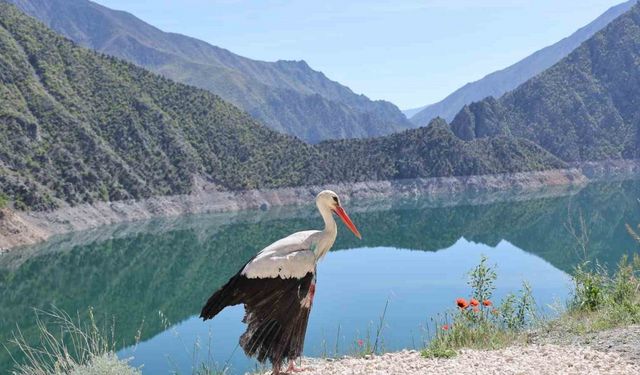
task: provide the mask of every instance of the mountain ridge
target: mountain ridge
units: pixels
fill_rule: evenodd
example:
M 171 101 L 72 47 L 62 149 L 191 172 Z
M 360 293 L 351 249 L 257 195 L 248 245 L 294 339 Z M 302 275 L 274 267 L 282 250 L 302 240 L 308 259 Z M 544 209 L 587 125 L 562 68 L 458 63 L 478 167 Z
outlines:
M 412 116 L 409 120 L 417 126 L 424 126 L 432 119 L 436 117 L 442 117 L 448 121 L 452 121 L 456 114 L 467 104 L 484 99 L 485 97 L 492 96 L 497 98 L 514 89 L 531 78 L 552 66 L 616 18 L 630 9 L 638 0 L 630 0 L 610 8 L 601 15 L 569 36 L 532 54 L 512 65 L 489 74 L 476 81 L 470 82 L 455 91 L 439 102 L 425 106 L 422 110 Z
M 313 143 L 326 139 L 365 137 L 383 135 L 411 127 L 410 123 L 395 105 L 385 101 L 371 101 L 366 96 L 353 93 L 349 88 L 329 79 L 325 75 L 310 68 L 306 62 L 280 60 L 275 62 L 267 62 L 249 59 L 235 54 L 228 50 L 188 36 L 165 32 L 124 11 L 116 11 L 86 0 L 9 0 L 25 12 L 39 19 L 52 28 L 83 46 L 127 60 L 175 80 L 209 90 L 243 109 L 275 130 L 292 135 Z
M 561 168 L 567 165 L 529 140 L 502 137 L 465 141 L 455 136 L 448 124 L 436 119 L 430 127 L 400 132 L 386 137 L 329 141 L 312 146 L 294 137 L 278 133 L 258 123 L 247 114 L 208 91 L 172 81 L 117 58 L 87 50 L 58 35 L 5 1 L 0 0 L 0 124 L 0 188 L 16 209 L 51 210 L 62 205 L 147 198 L 153 196 L 192 193 L 197 179 L 202 179 L 221 190 L 240 190 L 407 178 L 503 173 Z
M 630 158 L 639 158 L 640 134 L 640 3 L 612 22 L 551 68 L 540 74 L 498 99 L 491 97 L 466 106 L 460 111 L 451 124 L 452 131 L 462 139 L 469 140 L 500 135 L 526 138 L 538 144 L 563 160 L 573 162 L 577 161 Z

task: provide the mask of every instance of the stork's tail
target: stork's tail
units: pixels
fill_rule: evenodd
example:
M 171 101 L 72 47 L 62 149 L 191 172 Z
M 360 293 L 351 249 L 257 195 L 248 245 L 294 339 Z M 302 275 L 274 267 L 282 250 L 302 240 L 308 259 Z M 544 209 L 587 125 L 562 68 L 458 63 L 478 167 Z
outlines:
M 241 294 L 237 287 L 237 283 L 239 275 L 236 275 L 229 280 L 225 285 L 214 293 L 208 300 L 202 310 L 200 316 L 203 320 L 212 319 L 226 307 L 236 305 L 241 303 Z

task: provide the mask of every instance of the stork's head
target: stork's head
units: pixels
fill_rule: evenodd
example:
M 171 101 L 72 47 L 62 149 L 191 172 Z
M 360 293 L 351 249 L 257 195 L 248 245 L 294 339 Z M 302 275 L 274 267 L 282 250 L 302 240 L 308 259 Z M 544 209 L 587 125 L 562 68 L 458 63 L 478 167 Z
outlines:
M 345 224 L 355 235 L 357 237 L 361 240 L 361 235 L 349 217 L 346 212 L 342 207 L 338 195 L 334 192 L 330 190 L 324 190 L 319 193 L 316 198 L 316 204 L 320 210 L 327 209 L 337 214 L 342 220 Z

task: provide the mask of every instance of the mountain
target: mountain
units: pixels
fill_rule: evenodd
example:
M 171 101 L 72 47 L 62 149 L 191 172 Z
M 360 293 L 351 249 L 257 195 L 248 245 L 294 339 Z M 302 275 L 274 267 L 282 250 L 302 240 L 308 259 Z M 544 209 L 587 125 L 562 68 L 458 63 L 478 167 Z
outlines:
M 310 145 L 294 137 L 277 133 L 258 123 L 245 113 L 208 91 L 174 82 L 116 58 L 85 49 L 58 35 L 5 1 L 0 0 L 0 191 L 18 209 L 50 209 L 69 204 L 142 198 L 157 195 L 186 194 L 193 191 L 196 181 L 205 181 L 220 189 L 231 190 L 403 178 L 499 173 L 561 167 L 565 164 L 530 141 L 504 137 L 464 141 L 455 136 L 447 124 L 439 120 L 427 129 L 409 130 L 386 137 L 323 142 L 317 145 Z
M 125 12 L 112 10 L 87 0 L 10 0 L 26 13 L 39 19 L 54 30 L 84 46 L 100 52 L 122 58 L 171 79 L 208 90 L 241 108 L 274 130 L 293 135 L 312 143 L 327 139 L 366 137 L 383 135 L 413 127 L 397 107 L 386 101 L 371 101 L 366 96 L 354 94 L 349 88 L 327 78 L 323 73 L 313 70 L 303 61 L 287 61 L 267 62 L 248 59 L 202 41 L 182 35 L 164 32 Z
M 411 119 L 414 115 L 418 113 L 424 109 L 428 107 L 428 105 L 427 105 L 416 108 L 414 108 L 402 110 L 402 112 L 407 118 Z
M 556 65 L 498 99 L 488 98 L 464 107 L 451 124 L 452 129 L 460 138 L 468 140 L 499 135 L 522 137 L 535 142 L 565 161 L 598 160 L 612 158 L 639 158 L 640 152 L 640 3 L 597 33 Z
M 419 112 L 413 115 L 410 119 L 416 126 L 425 126 L 432 118 L 441 117 L 451 121 L 458 112 L 466 105 L 489 96 L 498 97 L 514 89 L 529 79 L 549 68 L 566 56 L 581 44 L 607 25 L 613 20 L 627 11 L 638 1 L 630 0 L 611 8 L 589 24 L 581 28 L 570 36 L 529 56 L 515 64 L 504 69 L 490 74 L 479 80 L 468 84 L 455 91 L 440 102 L 427 106 Z

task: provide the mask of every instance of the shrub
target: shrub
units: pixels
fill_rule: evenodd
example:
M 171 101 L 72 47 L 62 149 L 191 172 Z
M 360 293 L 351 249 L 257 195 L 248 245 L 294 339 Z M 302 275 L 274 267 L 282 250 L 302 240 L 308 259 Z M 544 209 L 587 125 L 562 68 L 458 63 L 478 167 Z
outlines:
M 577 267 L 574 277 L 575 289 L 573 298 L 569 306 L 569 316 L 574 318 L 580 325 L 582 330 L 594 330 L 605 329 L 617 326 L 640 323 L 640 255 L 634 254 L 631 260 L 626 256 L 622 257 L 615 271 L 612 276 L 602 267 L 597 267 L 593 270 L 588 269 L 586 264 Z
M 8 204 L 9 199 L 8 198 L 5 194 L 0 192 L 0 209 L 5 208 Z
M 594 311 L 601 307 L 605 302 L 605 295 L 608 281 L 608 277 L 604 268 L 596 266 L 595 270 L 590 270 L 588 261 L 576 267 L 573 277 L 574 287 L 573 297 L 571 309 Z

